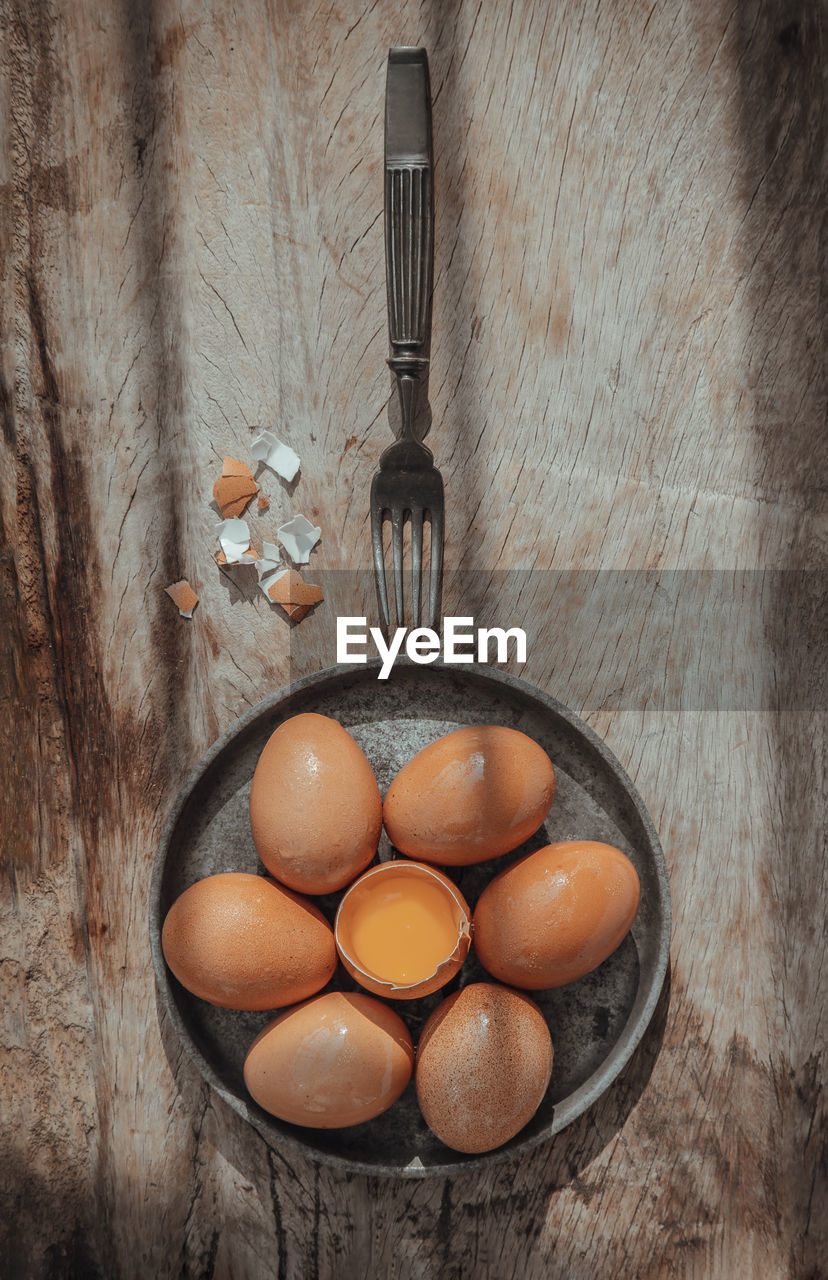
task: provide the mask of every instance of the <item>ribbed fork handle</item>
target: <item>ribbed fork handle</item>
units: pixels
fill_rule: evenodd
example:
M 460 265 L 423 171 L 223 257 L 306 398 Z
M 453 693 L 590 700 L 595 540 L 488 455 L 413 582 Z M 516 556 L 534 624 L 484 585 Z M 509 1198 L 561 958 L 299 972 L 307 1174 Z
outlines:
M 429 167 L 392 167 L 386 170 L 385 217 L 389 333 L 392 355 L 412 355 L 428 359 L 431 282 L 433 257 L 432 177 Z
M 425 49 L 397 46 L 389 51 L 386 87 L 385 138 L 385 239 L 389 337 L 391 354 L 387 362 L 398 376 L 405 432 L 413 422 L 417 383 L 427 368 L 430 350 L 434 244 L 433 185 L 433 157 L 429 71 Z

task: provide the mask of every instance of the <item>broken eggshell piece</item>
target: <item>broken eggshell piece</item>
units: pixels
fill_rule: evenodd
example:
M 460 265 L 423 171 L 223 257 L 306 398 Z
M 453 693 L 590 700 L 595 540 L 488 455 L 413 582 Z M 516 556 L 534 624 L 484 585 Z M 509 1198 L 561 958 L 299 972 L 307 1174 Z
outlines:
M 257 493 L 259 488 L 249 467 L 244 463 L 225 455 L 222 473 L 213 486 L 213 495 L 224 519 L 240 517 L 246 506 Z
M 353 883 L 340 902 L 334 926 L 336 945 L 343 964 L 352 977 L 371 992 L 389 999 L 416 999 L 432 993 L 446 984 L 461 969 L 470 947 L 471 927 L 469 907 L 456 885 L 431 866 L 406 860 L 397 860 L 372 867 Z
M 300 458 L 291 447 L 281 442 L 272 432 L 265 430 L 251 443 L 251 454 L 254 459 L 261 462 L 289 482 L 293 480 L 300 466 Z
M 217 557 L 218 563 L 230 565 L 237 564 L 250 564 L 255 562 L 258 558 L 251 545 L 249 527 L 246 521 L 237 517 L 222 521 L 216 527 L 221 550 Z
M 318 585 L 305 582 L 300 573 L 293 568 L 274 575 L 267 589 L 267 595 L 272 602 L 279 604 L 292 620 L 299 621 L 307 614 L 310 608 L 323 600 L 323 593 Z
M 288 570 L 282 562 L 280 550 L 275 544 L 264 541 L 262 555 L 257 565 L 257 571 L 259 579 L 259 587 L 272 604 L 273 601 L 269 593 L 271 585 Z
M 165 587 L 165 591 L 179 610 L 181 616 L 188 619 L 192 619 L 194 609 L 198 603 L 199 598 L 188 581 L 184 579 Z
M 315 526 L 303 515 L 299 514 L 286 524 L 280 527 L 277 532 L 277 536 L 292 561 L 298 564 L 304 564 L 308 562 L 312 550 L 321 537 L 321 527 Z

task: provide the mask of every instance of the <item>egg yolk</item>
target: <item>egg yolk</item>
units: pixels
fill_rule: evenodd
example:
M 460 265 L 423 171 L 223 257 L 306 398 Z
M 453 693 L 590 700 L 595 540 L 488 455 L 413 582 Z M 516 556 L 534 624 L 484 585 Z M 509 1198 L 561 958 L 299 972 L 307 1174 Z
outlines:
M 399 985 L 416 983 L 428 977 L 453 953 L 458 941 L 458 922 L 444 888 L 413 876 L 403 889 L 399 885 L 366 893 L 360 903 L 355 903 L 349 929 L 352 948 L 361 967 L 376 977 Z

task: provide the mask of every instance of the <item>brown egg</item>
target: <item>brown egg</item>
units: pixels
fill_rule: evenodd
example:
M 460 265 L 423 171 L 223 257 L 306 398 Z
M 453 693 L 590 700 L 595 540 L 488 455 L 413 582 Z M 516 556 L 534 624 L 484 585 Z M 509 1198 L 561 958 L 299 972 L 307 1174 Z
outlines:
M 639 905 L 640 881 L 632 863 L 620 850 L 599 842 L 573 841 L 549 845 L 521 859 L 497 875 L 480 895 L 473 919 L 474 948 L 483 966 L 497 979 L 528 990 L 557 987 L 581 977 L 597 967 L 618 947 L 630 928 Z
M 553 1050 L 549 1030 L 541 1012 L 530 998 L 510 988 L 488 983 L 477 983 L 466 987 L 444 1000 L 427 1020 L 418 1042 L 415 1077 L 418 1102 L 428 1126 L 445 1145 L 465 1153 L 480 1153 L 498 1147 L 519 1132 L 534 1115 L 546 1091 L 552 1070 Z
M 254 841 L 262 862 L 279 881 L 302 893 L 325 894 L 344 887 L 369 864 L 378 847 L 382 817 L 379 790 L 369 762 L 350 734 L 334 719 L 307 712 L 284 721 L 270 737 L 260 757 L 253 778 L 250 797 L 250 817 Z
M 218 1007 L 251 1010 L 272 1009 L 306 999 L 321 989 L 331 979 L 337 963 L 332 927 L 315 905 L 267 878 L 243 873 L 227 873 L 207 877 L 188 888 L 175 900 L 166 917 L 162 932 L 162 948 L 168 965 L 181 984 L 194 994 Z
M 314 1128 L 338 1128 L 357 1124 L 381 1114 L 401 1096 L 412 1074 L 414 1054 L 410 1033 L 399 1015 L 382 1002 L 364 994 L 333 992 L 317 997 L 281 1014 L 260 1032 L 249 1049 L 244 1066 L 245 1085 L 256 1102 L 266 1111 L 288 1122 Z
M 453 731 L 421 750 L 401 769 L 390 786 L 383 807 L 383 821 L 394 847 L 413 858 L 444 865 L 465 865 L 489 860 L 518 847 L 540 826 L 549 811 L 555 792 L 554 769 L 545 751 L 524 733 L 502 726 L 475 726 Z

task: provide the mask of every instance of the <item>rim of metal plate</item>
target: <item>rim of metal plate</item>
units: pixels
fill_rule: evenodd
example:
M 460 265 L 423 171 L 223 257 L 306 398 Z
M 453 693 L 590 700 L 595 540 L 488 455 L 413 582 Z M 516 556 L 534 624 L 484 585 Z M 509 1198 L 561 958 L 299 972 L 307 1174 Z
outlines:
M 428 671 L 445 670 L 452 678 L 467 679 L 478 685 L 491 684 L 562 719 L 597 754 L 623 787 L 647 838 L 659 888 L 661 919 L 655 966 L 646 974 L 647 995 L 633 1024 L 628 1025 L 600 1067 L 556 1109 L 554 1121 L 544 1129 L 496 1150 L 443 1165 L 391 1168 L 316 1149 L 286 1131 L 279 1131 L 278 1144 L 347 1173 L 410 1178 L 457 1175 L 512 1159 L 550 1140 L 584 1113 L 606 1091 L 627 1064 L 648 1028 L 661 991 L 668 966 L 672 916 L 668 873 L 658 834 L 642 799 L 626 771 L 598 734 L 557 699 L 510 673 L 488 668 L 448 667 L 440 660 L 429 665 Z M 163 873 L 172 839 L 190 796 L 221 754 L 260 719 L 280 708 L 290 716 L 290 704 L 310 691 L 322 693 L 375 680 L 380 664 L 376 659 L 365 664 L 351 664 L 323 669 L 285 685 L 252 707 L 211 745 L 180 789 L 163 829 L 154 861 L 150 893 L 149 920 L 151 951 L 157 986 L 167 1015 L 181 1044 L 205 1080 L 232 1109 L 255 1128 L 268 1145 L 277 1145 L 272 1128 L 281 1123 L 274 1118 L 261 1116 L 226 1087 L 217 1071 L 193 1040 L 176 1003 L 161 946 L 161 905 Z M 424 669 L 406 659 L 399 659 L 396 668 Z

